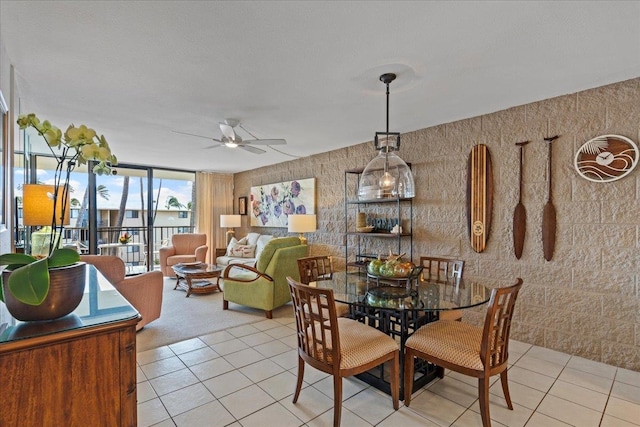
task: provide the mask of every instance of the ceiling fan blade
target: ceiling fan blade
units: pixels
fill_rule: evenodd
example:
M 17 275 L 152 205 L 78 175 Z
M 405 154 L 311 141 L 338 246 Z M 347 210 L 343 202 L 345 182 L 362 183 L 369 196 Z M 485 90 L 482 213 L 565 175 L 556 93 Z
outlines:
M 212 137 L 194 134 L 189 133 L 185 132 L 178 131 L 172 130 L 172 132 L 185 135 L 191 136 L 208 139 L 211 140 L 218 142 L 223 142 L 219 140 Z
M 259 148 L 254 147 L 250 145 L 239 145 L 238 147 L 242 149 L 250 152 L 256 154 L 261 154 L 266 153 L 266 151 Z
M 204 149 L 210 149 L 217 148 L 223 146 L 223 144 L 216 144 L 218 145 L 213 145 L 205 147 L 202 148 Z
M 256 139 L 254 140 L 245 140 L 244 142 L 248 144 L 257 145 L 285 145 L 287 140 L 283 139 Z
M 225 137 L 226 136 L 229 139 L 235 142 L 236 138 L 236 134 L 232 126 L 227 125 L 229 124 L 223 123 L 219 123 L 221 131 Z

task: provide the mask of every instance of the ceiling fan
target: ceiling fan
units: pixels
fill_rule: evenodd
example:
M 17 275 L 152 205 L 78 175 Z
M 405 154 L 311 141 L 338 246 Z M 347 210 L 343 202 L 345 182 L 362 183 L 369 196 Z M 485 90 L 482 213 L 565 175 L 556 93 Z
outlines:
M 203 148 L 208 149 L 222 147 L 235 148 L 237 147 L 255 154 L 264 154 L 266 151 L 254 146 L 256 145 L 263 145 L 267 146 L 274 145 L 282 145 L 286 144 L 286 140 L 282 139 L 258 139 L 241 125 L 239 120 L 235 119 L 225 119 L 223 123 L 219 123 L 220 129 L 222 133 L 222 137 L 218 139 L 211 137 L 176 131 L 172 131 L 175 133 L 204 138 L 218 142 L 218 144 Z M 249 140 L 243 140 L 241 136 L 235 130 L 236 126 L 240 128 L 255 139 Z

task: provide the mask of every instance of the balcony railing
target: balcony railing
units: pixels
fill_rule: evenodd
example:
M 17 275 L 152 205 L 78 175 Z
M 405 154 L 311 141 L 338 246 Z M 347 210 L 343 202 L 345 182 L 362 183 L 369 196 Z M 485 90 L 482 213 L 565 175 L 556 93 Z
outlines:
M 170 245 L 172 236 L 179 233 L 192 233 L 194 228 L 190 226 L 158 226 L 152 228 L 153 236 L 153 249 L 149 255 L 147 249 L 149 240 L 146 227 L 97 227 L 97 240 L 98 254 L 109 254 L 121 257 L 127 266 L 127 273 L 136 273 L 147 271 L 147 258 L 151 264 L 150 270 L 159 269 L 159 248 Z M 63 245 L 76 248 L 81 254 L 89 254 L 89 233 L 87 228 L 64 227 Z M 24 228 L 19 228 L 16 233 L 16 247 L 24 247 Z M 132 236 L 128 245 L 119 245 L 119 239 L 125 232 Z

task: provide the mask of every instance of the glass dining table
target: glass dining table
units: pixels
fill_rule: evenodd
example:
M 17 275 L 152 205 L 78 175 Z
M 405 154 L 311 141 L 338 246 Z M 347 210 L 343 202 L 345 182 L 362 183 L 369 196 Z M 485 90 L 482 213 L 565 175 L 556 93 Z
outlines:
M 450 278 L 444 281 L 437 281 L 421 277 L 406 279 L 379 278 L 360 273 L 336 272 L 331 279 L 313 282 L 309 286 L 332 289 L 336 301 L 349 304 L 349 316 L 378 329 L 393 337 L 400 345 L 400 393 L 403 400 L 403 370 L 402 361 L 405 340 L 418 328 L 430 322 L 438 320 L 441 311 L 464 309 L 484 304 L 490 300 L 491 289 L 475 280 L 460 278 Z M 415 359 L 414 392 L 438 376 L 442 376 L 443 370 L 424 361 Z M 390 394 L 389 368 L 382 365 L 358 376 L 362 380 L 385 392 Z

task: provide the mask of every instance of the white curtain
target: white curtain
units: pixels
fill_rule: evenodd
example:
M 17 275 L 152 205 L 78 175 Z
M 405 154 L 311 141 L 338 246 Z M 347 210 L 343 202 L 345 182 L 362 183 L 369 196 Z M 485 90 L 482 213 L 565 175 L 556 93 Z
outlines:
M 216 248 L 226 248 L 226 237 L 224 232 L 220 230 L 219 219 L 221 214 L 229 214 L 233 213 L 233 174 L 225 174 L 202 172 L 196 172 L 196 195 L 195 218 L 195 228 L 197 233 L 205 233 L 207 237 L 208 252 L 207 253 L 207 263 L 215 263 L 216 256 L 215 253 Z

